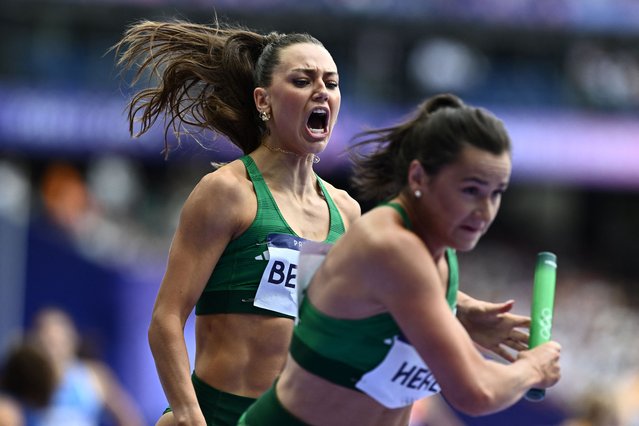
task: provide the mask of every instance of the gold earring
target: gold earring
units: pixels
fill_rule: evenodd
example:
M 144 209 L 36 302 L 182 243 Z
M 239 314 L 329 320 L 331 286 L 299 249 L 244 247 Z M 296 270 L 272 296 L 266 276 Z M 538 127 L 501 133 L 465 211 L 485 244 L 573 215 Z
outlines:
M 259 115 L 260 119 L 264 122 L 268 121 L 270 119 L 270 115 L 268 112 L 264 111 L 259 111 Z

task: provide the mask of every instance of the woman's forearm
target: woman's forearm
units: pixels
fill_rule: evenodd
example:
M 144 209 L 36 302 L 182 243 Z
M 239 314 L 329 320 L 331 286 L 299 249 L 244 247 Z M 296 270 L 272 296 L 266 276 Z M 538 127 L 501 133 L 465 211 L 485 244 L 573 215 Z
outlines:
M 191 379 L 191 369 L 183 332 L 183 326 L 179 318 L 172 319 L 168 318 L 158 319 L 154 318 L 151 322 L 148 332 L 149 343 L 161 384 L 178 423 L 181 416 L 190 417 L 194 410 L 200 410 Z

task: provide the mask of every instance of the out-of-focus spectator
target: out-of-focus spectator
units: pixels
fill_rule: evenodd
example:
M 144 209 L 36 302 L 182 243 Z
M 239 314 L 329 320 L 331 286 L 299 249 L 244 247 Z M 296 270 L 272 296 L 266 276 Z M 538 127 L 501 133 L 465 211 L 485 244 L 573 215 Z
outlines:
M 53 366 L 48 358 L 41 349 L 33 345 L 20 342 L 10 348 L 3 360 L 0 378 L 0 426 L 32 426 L 30 413 L 46 408 L 50 403 L 56 384 Z
M 91 204 L 91 198 L 88 192 L 83 178 L 79 171 L 73 166 L 66 164 L 53 164 L 47 168 L 43 178 L 42 187 L 42 196 L 43 204 L 49 216 L 54 223 L 70 233 L 80 232 L 77 228 L 83 224 L 83 219 L 90 208 Z
M 136 403 L 119 382 L 112 370 L 104 362 L 94 359 L 82 359 L 78 357 L 79 334 L 72 319 L 64 310 L 56 308 L 45 308 L 36 314 L 32 332 L 33 341 L 43 349 L 53 364 L 57 385 L 50 404 L 45 408 L 33 413 L 38 426 L 66 426 L 70 425 L 81 426 L 98 425 L 103 414 L 107 413 L 112 419 L 115 425 L 124 426 L 139 426 L 143 424 L 142 418 Z
M 587 393 L 574 407 L 575 414 L 562 423 L 561 426 L 632 426 L 628 423 L 622 423 L 620 417 L 618 408 L 613 393 L 599 389 L 595 389 Z
M 23 416 L 17 403 L 11 399 L 0 394 L 0 426 L 24 426 L 24 421 Z
M 164 234 L 166 228 L 172 229 L 173 216 L 179 214 L 179 205 L 173 198 L 183 201 L 191 188 L 172 188 L 161 191 L 168 201 L 160 205 L 153 203 L 154 197 L 150 188 L 141 197 L 137 197 L 140 191 L 137 173 L 131 163 L 117 157 L 105 157 L 90 164 L 85 172 L 82 167 L 63 161 L 53 161 L 45 167 L 40 183 L 41 217 L 47 232 L 70 244 L 84 257 L 106 267 L 138 267 L 142 264 L 164 257 L 164 252 L 159 249 L 167 244 L 171 234 Z
M 626 426 L 639 426 L 639 370 L 638 370 L 631 374 L 620 384 L 617 398 L 619 414 L 621 421 L 621 425 Z

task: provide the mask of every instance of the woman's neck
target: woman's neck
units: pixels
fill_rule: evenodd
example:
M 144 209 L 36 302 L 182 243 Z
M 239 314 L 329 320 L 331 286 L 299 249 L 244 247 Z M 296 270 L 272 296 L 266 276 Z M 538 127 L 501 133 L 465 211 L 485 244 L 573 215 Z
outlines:
M 258 149 L 251 154 L 259 169 L 262 175 L 269 185 L 270 189 L 276 191 L 286 188 L 286 192 L 292 191 L 302 198 L 317 192 L 317 179 L 313 169 L 313 162 L 307 160 L 308 156 L 305 157 L 291 151 L 272 148 L 263 143 Z
M 447 247 L 443 244 L 436 243 L 436 233 L 431 231 L 428 225 L 428 218 L 424 218 L 425 214 L 419 210 L 419 199 L 411 199 L 409 195 L 403 193 L 391 201 L 397 202 L 403 207 L 407 214 L 412 226 L 412 231 L 424 242 L 436 263 L 442 258 Z
M 262 145 L 270 151 L 273 152 L 280 153 L 288 155 L 297 156 L 295 157 L 306 159 L 304 160 L 312 162 L 315 164 L 319 163 L 320 159 L 317 155 L 313 154 L 299 154 L 295 152 L 276 147 L 267 142 L 263 142 Z

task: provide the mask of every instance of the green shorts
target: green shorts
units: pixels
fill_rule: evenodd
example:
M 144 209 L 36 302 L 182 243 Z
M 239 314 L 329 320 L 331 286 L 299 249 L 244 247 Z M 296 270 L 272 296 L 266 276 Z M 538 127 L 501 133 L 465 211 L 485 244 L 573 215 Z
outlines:
M 277 397 L 274 386 L 273 386 L 253 403 L 241 417 L 236 426 L 308 426 L 308 424 L 303 422 L 295 417 L 284 408 Z
M 255 400 L 255 398 L 240 396 L 223 392 L 212 387 L 201 380 L 193 372 L 192 380 L 199 404 L 206 420 L 208 426 L 236 426 L 240 416 Z M 172 411 L 170 407 L 163 412 L 166 413 Z

